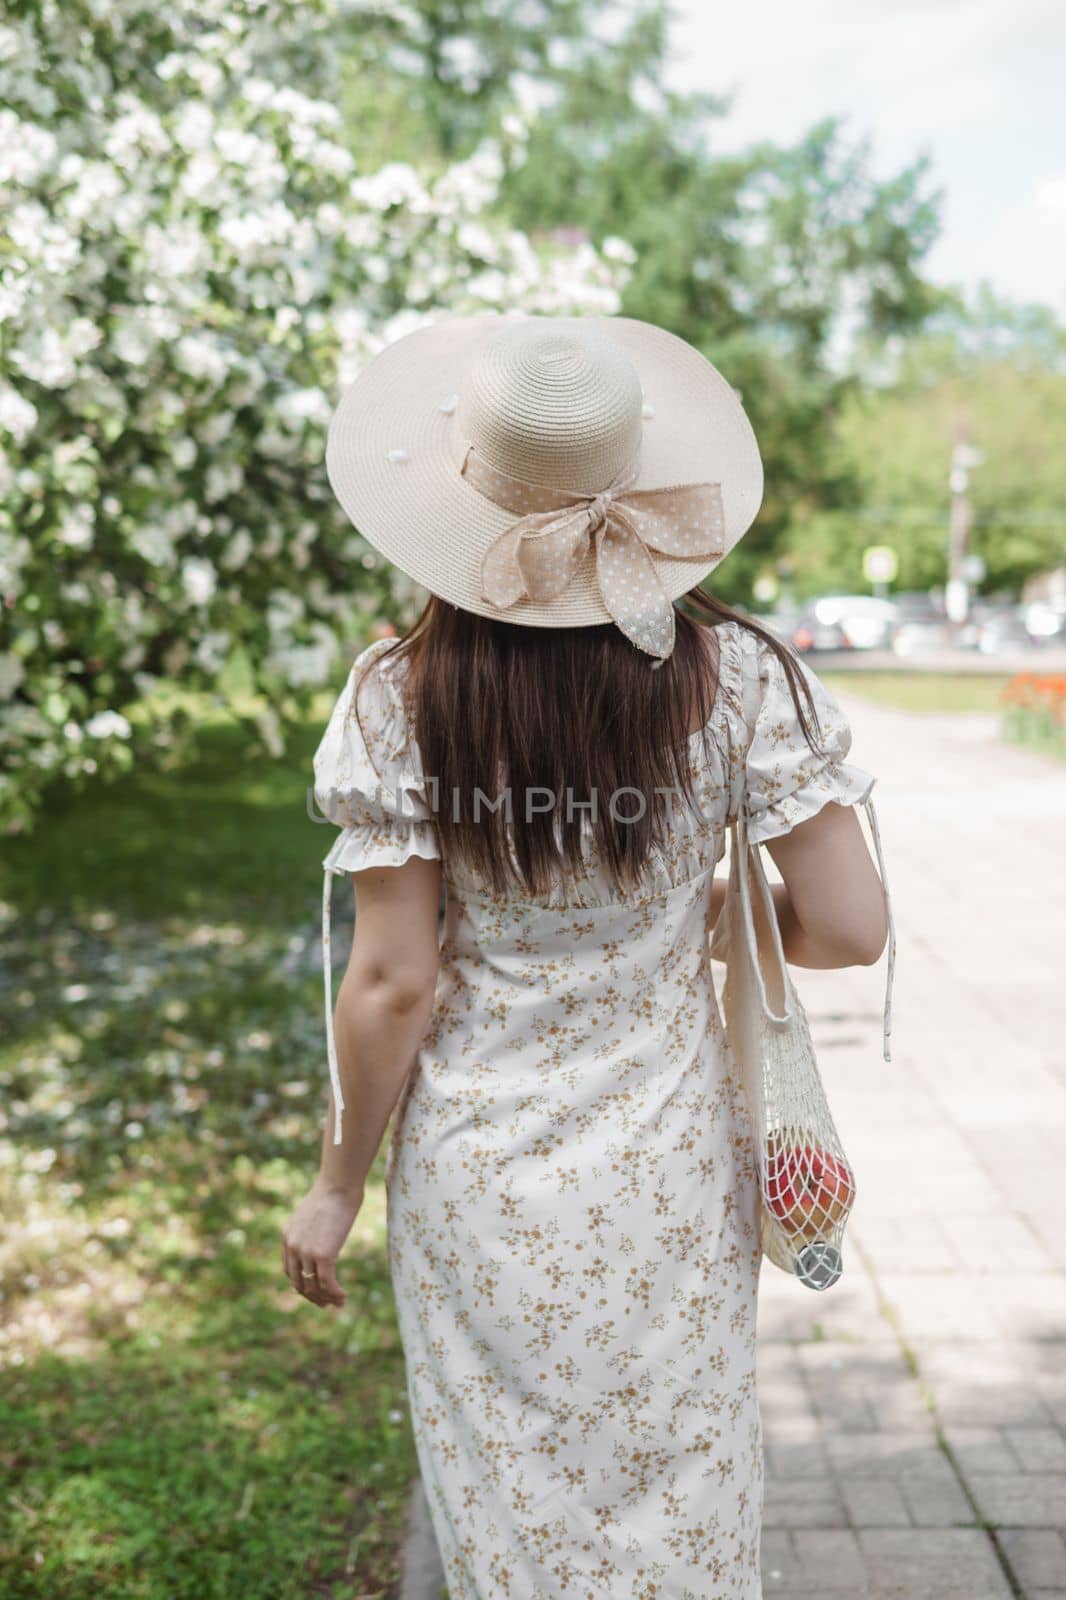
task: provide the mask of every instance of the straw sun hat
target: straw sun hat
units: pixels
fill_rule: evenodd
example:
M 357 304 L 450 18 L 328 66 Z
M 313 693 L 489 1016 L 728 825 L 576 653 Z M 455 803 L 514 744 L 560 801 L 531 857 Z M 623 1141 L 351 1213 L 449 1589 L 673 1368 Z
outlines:
M 343 395 L 328 428 L 326 467 L 332 490 L 360 534 L 394 565 L 442 600 L 474 613 L 535 627 L 583 626 L 612 621 L 659 666 L 672 650 L 675 636 L 673 600 L 704 578 L 748 530 L 760 506 L 764 479 L 757 442 L 736 391 L 693 346 L 655 324 L 614 316 L 562 317 L 491 313 L 443 318 L 396 340 L 373 358 Z

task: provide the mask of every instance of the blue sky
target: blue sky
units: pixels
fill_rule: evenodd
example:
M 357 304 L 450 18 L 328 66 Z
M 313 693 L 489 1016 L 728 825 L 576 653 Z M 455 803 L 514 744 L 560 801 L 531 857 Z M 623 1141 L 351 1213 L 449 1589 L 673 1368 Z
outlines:
M 734 95 L 732 109 L 716 127 L 716 148 L 732 151 L 762 137 L 789 143 L 826 114 L 841 114 L 852 136 L 871 135 L 875 170 L 885 176 L 924 151 L 932 157 L 931 182 L 944 189 L 941 238 L 925 261 L 932 278 L 972 288 L 983 277 L 1014 299 L 1041 301 L 1066 317 L 1066 4 L 1061 0 L 753 0 L 726 6 L 717 0 L 674 0 L 672 84 Z

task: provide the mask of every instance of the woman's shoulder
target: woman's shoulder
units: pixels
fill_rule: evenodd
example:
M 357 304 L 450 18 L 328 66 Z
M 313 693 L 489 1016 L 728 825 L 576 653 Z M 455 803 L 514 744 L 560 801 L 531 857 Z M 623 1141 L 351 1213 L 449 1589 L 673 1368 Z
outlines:
M 707 650 L 710 669 L 713 673 L 716 686 L 712 722 L 734 724 L 742 714 L 740 687 L 744 658 L 750 646 L 745 642 L 753 636 L 734 619 L 724 619 L 718 622 L 700 625 L 701 642 Z
M 373 735 L 383 736 L 394 742 L 403 730 L 405 710 L 403 687 L 405 656 L 396 652 L 397 638 L 385 637 L 373 640 L 356 654 L 350 663 L 345 681 L 337 698 L 335 712 L 345 724 L 354 722 Z
M 783 657 L 787 655 L 799 674 L 813 686 L 820 685 L 815 673 L 786 640 L 770 637 L 771 630 L 764 627 L 761 632 L 737 619 L 727 619 L 714 628 L 719 641 L 720 679 L 728 701 L 740 712 L 745 704 L 756 704 L 765 710 L 771 708 L 781 709 L 793 701 Z
M 395 654 L 396 638 L 378 638 L 359 651 L 351 661 L 314 758 L 315 768 L 322 780 L 335 769 L 364 771 L 388 782 L 399 767 L 411 763 L 412 745 L 403 693 L 404 658 Z

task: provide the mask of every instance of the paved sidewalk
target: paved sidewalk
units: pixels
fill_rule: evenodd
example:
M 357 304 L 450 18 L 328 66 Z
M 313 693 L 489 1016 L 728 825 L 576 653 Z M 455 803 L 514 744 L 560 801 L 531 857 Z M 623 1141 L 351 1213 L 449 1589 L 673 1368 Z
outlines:
M 997 742 L 994 717 L 912 716 L 840 692 L 855 735 L 850 758 L 879 776 L 874 793 L 897 931 L 892 1063 L 880 1056 L 885 967 L 794 973 L 813 1028 L 835 1121 L 857 1172 L 859 1196 L 847 1231 L 844 1278 L 823 1295 L 808 1291 L 766 1262 L 760 1286 L 759 1388 L 766 1452 L 763 1578 L 765 1600 L 829 1594 L 855 1600 L 1066 1600 L 1066 975 L 1062 961 L 1066 769 Z M 417 1500 L 404 1600 L 437 1600 L 439 1577 L 428 1519 Z
M 1002 1596 L 1066 1600 L 1066 1059 L 1066 973 L 1063 969 L 1063 866 L 1066 859 L 1066 769 L 997 741 L 995 717 L 912 716 L 840 693 L 855 735 L 850 758 L 879 776 L 874 792 L 897 933 L 891 1064 L 881 1057 L 880 1018 L 886 967 L 794 973 L 812 1023 L 834 1118 L 857 1172 L 859 1194 L 847 1233 L 844 1278 L 824 1295 L 812 1294 L 766 1263 L 760 1285 L 760 1394 L 767 1462 L 762 1573 L 766 1597 L 827 1593 L 884 1600 L 989 1600 Z

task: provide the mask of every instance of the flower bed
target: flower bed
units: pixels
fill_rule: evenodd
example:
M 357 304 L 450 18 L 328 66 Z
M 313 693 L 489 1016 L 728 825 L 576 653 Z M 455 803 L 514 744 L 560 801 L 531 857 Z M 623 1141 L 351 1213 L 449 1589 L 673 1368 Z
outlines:
M 1007 740 L 1062 757 L 1066 756 L 1066 673 L 1019 672 L 1013 675 L 1004 688 L 1000 697 L 1003 737 Z

